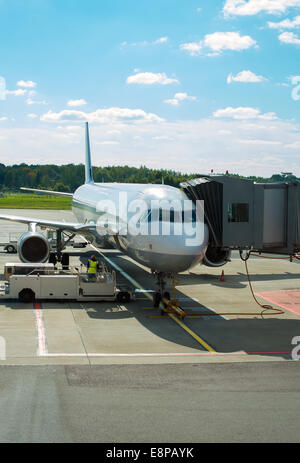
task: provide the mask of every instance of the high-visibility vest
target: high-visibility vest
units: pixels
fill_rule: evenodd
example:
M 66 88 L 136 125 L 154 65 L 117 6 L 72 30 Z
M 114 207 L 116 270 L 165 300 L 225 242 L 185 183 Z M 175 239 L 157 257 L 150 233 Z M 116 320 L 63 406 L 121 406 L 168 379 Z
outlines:
M 90 259 L 88 260 L 89 264 L 88 273 L 97 273 L 97 271 L 98 261 L 95 261 Z

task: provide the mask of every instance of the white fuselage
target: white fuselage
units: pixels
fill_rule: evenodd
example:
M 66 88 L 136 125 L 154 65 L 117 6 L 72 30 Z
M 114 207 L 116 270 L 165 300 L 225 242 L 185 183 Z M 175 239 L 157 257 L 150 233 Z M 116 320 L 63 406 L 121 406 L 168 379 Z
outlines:
M 168 225 L 171 233 L 163 234 L 162 229 L 162 218 L 154 213 L 147 215 L 153 204 L 163 204 L 163 201 L 185 204 L 189 202 L 187 196 L 180 189 L 164 185 L 142 184 L 99 183 L 82 184 L 74 193 L 72 203 L 73 211 L 78 220 L 82 222 L 98 224 L 105 211 L 107 220 L 104 227 L 100 225 L 93 235 L 96 243 L 99 247 L 114 246 L 141 264 L 156 272 L 177 273 L 188 269 L 201 261 L 205 254 L 208 242 L 208 228 L 203 224 L 203 233 L 193 239 L 192 245 L 187 244 L 191 236 L 186 234 L 184 226 L 180 234 L 174 234 L 174 215 L 167 225 L 164 217 L 164 226 Z M 134 215 L 137 209 L 133 210 L 138 202 L 146 206 L 145 213 L 141 213 L 137 224 L 148 228 L 148 234 L 136 234 L 136 221 L 134 221 Z M 110 204 L 109 213 L 105 207 Z M 104 228 L 108 232 L 103 235 Z M 194 210 L 195 206 L 189 206 Z

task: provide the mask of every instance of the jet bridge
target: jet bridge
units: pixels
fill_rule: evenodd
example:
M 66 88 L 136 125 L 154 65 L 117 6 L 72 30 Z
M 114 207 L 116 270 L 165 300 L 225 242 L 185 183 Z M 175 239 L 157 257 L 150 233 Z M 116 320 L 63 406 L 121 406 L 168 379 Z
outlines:
M 254 250 L 259 252 L 292 255 L 299 253 L 300 249 L 300 182 L 296 181 L 292 183 L 258 183 L 248 180 L 225 176 L 205 176 L 182 183 L 181 187 L 192 201 L 204 200 L 204 216 L 210 232 L 209 245 L 210 249 L 228 250 Z

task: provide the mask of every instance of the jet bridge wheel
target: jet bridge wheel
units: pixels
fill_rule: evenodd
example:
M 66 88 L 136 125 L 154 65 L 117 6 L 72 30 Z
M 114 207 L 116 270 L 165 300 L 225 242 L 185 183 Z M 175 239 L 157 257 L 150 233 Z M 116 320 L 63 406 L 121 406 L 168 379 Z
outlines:
M 35 293 L 29 288 L 25 288 L 21 290 L 19 294 L 19 301 L 22 302 L 34 302 L 35 298 Z

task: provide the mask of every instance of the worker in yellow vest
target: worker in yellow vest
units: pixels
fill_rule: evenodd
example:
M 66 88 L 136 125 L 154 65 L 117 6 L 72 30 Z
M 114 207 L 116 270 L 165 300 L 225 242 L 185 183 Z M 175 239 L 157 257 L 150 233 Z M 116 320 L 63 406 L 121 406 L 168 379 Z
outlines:
M 92 255 L 90 260 L 88 258 L 87 271 L 89 274 L 93 274 L 95 275 L 99 270 L 100 269 L 98 260 L 97 260 L 95 255 Z

